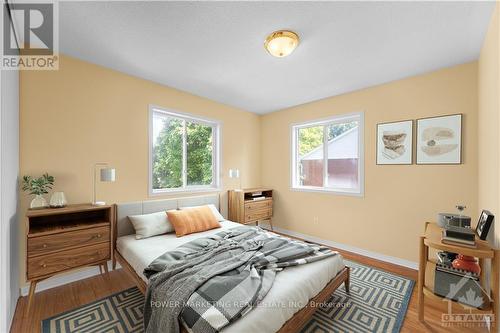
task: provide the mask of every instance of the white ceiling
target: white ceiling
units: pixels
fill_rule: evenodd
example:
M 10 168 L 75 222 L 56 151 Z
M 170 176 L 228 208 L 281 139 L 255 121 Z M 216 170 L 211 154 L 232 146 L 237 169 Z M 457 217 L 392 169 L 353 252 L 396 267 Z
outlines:
M 195 2 L 102 2 L 60 2 L 60 49 L 62 53 L 243 109 L 261 114 L 426 72 L 471 61 L 477 59 L 493 8 L 494 2 Z M 300 34 L 301 44 L 290 57 L 274 58 L 265 51 L 262 44 L 268 34 L 279 29 L 290 29 Z

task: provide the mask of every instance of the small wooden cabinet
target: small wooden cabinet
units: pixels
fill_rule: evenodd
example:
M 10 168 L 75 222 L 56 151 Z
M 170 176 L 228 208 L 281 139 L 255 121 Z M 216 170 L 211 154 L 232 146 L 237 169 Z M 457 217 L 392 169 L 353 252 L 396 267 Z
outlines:
M 258 225 L 259 221 L 269 221 L 272 230 L 273 228 L 272 224 L 273 206 L 273 190 L 266 188 L 254 188 L 252 189 L 230 190 L 228 199 L 229 203 L 229 220 L 244 224 L 249 224 L 254 223 Z
M 114 206 L 95 206 L 87 204 L 71 205 L 64 208 L 33 210 L 28 211 L 26 225 L 26 277 L 30 284 L 27 312 L 29 312 L 32 302 L 37 282 L 66 271 L 87 266 L 97 265 L 102 272 L 108 272 L 107 261 L 111 259 L 112 253 L 111 235 L 113 234 L 111 223 L 114 217 Z

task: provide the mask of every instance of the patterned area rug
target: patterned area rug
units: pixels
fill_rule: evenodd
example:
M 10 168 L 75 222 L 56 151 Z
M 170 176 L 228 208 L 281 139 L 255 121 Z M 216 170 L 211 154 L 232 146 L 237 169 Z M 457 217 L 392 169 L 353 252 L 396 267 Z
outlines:
M 391 332 L 396 333 L 400 331 L 403 322 L 414 285 L 415 281 L 388 272 L 354 262 L 345 260 L 345 264 L 351 268 L 350 294 L 346 294 L 345 290 L 342 286 L 336 290 L 328 304 L 329 306 L 321 307 L 316 311 L 313 317 L 306 325 L 301 333 L 346 332 Z
M 408 304 L 414 284 L 412 280 L 354 262 L 346 260 L 346 265 L 351 266 L 351 273 L 350 294 L 346 294 L 343 285 L 337 289 L 326 306 L 318 309 L 313 317 L 305 326 L 301 333 L 352 332 L 399 332 L 407 310 Z M 70 311 L 42 320 L 42 333 L 68 333 L 72 332 L 89 333 L 115 332 L 126 333 L 142 332 L 142 314 L 143 296 L 138 289 L 134 287 Z
M 124 333 L 131 332 L 135 333 L 143 332 L 143 309 L 144 297 L 138 288 L 134 287 L 80 307 L 43 320 L 42 323 L 42 333 L 104 333 Z

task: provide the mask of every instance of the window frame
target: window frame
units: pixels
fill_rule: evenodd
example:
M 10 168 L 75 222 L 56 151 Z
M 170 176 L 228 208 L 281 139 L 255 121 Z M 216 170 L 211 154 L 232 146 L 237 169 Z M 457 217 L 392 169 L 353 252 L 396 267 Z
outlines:
M 364 111 L 346 114 L 338 115 L 325 118 L 312 120 L 296 123 L 290 125 L 290 153 L 291 157 L 290 172 L 290 190 L 304 192 L 315 192 L 339 195 L 364 197 L 364 174 L 365 170 L 364 165 Z M 298 172 L 299 155 L 298 149 L 298 131 L 303 128 L 318 126 L 327 126 L 350 121 L 358 121 L 358 171 L 359 187 L 356 189 L 349 189 L 309 186 L 299 185 Z M 328 159 L 328 137 L 327 132 L 324 132 L 323 139 L 323 160 Z M 328 169 L 327 164 L 324 168 L 323 177 L 324 182 L 328 175 Z
M 148 146 L 149 144 L 148 188 L 149 196 L 156 196 L 174 193 L 205 192 L 215 192 L 220 191 L 221 149 L 221 139 L 222 124 L 220 121 L 194 115 L 153 105 L 149 105 L 149 121 Z M 176 188 L 153 189 L 153 137 L 154 133 L 153 126 L 153 121 L 155 114 L 161 114 L 168 117 L 172 117 L 186 121 L 211 126 L 213 138 L 212 145 L 212 184 L 208 185 L 187 185 L 187 158 L 186 135 L 186 130 L 183 134 L 183 154 L 182 187 Z

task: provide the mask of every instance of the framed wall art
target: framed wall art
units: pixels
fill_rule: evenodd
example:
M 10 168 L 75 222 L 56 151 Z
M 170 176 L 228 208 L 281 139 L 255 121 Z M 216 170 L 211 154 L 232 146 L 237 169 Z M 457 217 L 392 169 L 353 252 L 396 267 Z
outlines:
M 494 218 L 494 216 L 489 211 L 485 210 L 483 210 L 480 216 L 478 223 L 477 222 L 476 232 L 481 240 L 486 240 L 489 231 L 493 222 Z
M 377 165 L 384 165 L 413 164 L 413 120 L 408 120 L 404 121 L 377 124 Z
M 437 117 L 417 119 L 417 143 L 416 148 L 417 164 L 461 164 L 462 160 L 462 114 L 442 116 Z

